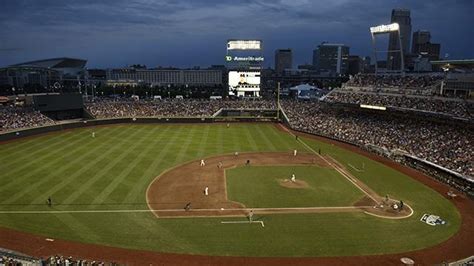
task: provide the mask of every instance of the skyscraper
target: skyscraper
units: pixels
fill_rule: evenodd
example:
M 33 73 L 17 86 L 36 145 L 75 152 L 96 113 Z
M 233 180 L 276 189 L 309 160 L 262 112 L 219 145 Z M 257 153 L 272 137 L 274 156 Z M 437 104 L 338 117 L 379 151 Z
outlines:
M 429 31 L 425 31 L 419 30 L 414 32 L 413 31 L 412 49 L 412 53 L 415 54 L 419 53 L 419 48 L 421 44 L 429 43 L 431 40 L 431 35 Z
M 399 24 L 402 49 L 404 55 L 408 54 L 410 50 L 410 40 L 412 27 L 411 24 L 410 10 L 406 9 L 393 9 L 391 15 L 391 23 L 397 23 Z M 400 50 L 400 46 L 397 34 L 399 32 L 391 32 L 389 36 L 389 40 L 387 58 L 387 70 L 401 70 L 401 59 L 398 50 Z
M 435 43 L 431 43 L 431 36 L 429 31 L 421 31 L 419 30 L 413 33 L 412 53 L 416 56 L 420 56 L 429 58 L 429 60 L 437 60 L 439 59 L 440 49 L 440 44 Z
M 275 51 L 275 71 L 279 74 L 283 73 L 285 69 L 291 69 L 293 64 L 292 59 L 292 50 L 290 49 L 279 49 Z
M 318 71 L 325 72 L 329 72 L 334 74 L 341 75 L 347 74 L 348 68 L 349 46 L 342 44 L 323 43 L 317 46 L 319 47 L 313 51 L 313 64 Z

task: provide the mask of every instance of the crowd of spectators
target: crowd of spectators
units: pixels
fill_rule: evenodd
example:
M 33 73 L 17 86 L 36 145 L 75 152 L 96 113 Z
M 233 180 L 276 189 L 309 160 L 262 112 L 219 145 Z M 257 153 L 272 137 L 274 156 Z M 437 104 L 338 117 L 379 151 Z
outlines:
M 400 75 L 385 75 L 363 74 L 357 74 L 350 79 L 346 84 L 347 86 L 362 87 L 395 88 L 426 88 L 437 84 L 440 80 L 444 78 L 442 75 L 408 75 L 404 76 Z
M 377 105 L 384 105 L 388 102 L 393 102 L 402 107 L 428 110 L 448 113 L 449 109 L 453 109 L 451 113 L 457 116 L 473 118 L 469 110 L 473 105 L 463 106 L 457 102 L 443 103 L 430 103 L 418 98 L 406 100 L 392 99 L 388 96 L 370 96 L 362 95 L 360 99 L 350 94 L 336 92 L 326 99 L 329 103 L 309 101 L 282 100 L 282 106 L 290 121 L 292 128 L 329 137 L 353 143 L 362 146 L 374 145 L 389 150 L 398 149 L 418 157 L 465 175 L 474 176 L 474 152 L 473 132 L 472 128 L 464 126 L 458 127 L 407 116 L 403 117 L 386 114 L 369 114 L 364 112 L 340 111 L 330 103 L 334 102 L 344 102 L 365 103 Z M 274 100 L 223 100 L 171 99 L 152 101 L 137 101 L 130 99 L 116 99 L 100 98 L 91 103 L 86 103 L 87 110 L 97 118 L 142 117 L 209 117 L 222 108 L 227 109 L 276 109 L 276 104 Z M 31 109 L 18 107 L 0 107 L 0 130 L 39 126 L 54 123 L 52 120 Z
M 294 129 L 325 136 L 349 142 L 361 146 L 374 145 L 389 150 L 401 150 L 418 157 L 465 175 L 474 176 L 474 153 L 473 130 L 468 128 L 442 124 L 436 124 L 432 122 L 414 118 L 372 114 L 350 111 L 342 111 L 317 102 L 283 101 L 283 107 Z
M 102 98 L 90 103 L 85 103 L 88 110 L 95 118 L 109 118 L 132 117 L 207 117 L 211 116 L 221 108 L 240 109 L 276 109 L 276 105 L 275 101 L 259 100 L 218 100 L 178 99 L 169 99 L 153 101 L 145 101 L 143 100 L 137 101 L 130 99 L 112 99 Z
M 471 119 L 474 118 L 474 102 L 463 100 L 456 100 L 427 97 L 409 97 L 401 95 L 392 95 L 368 93 L 341 91 L 334 91 L 325 98 L 325 101 L 333 103 L 343 103 L 362 104 L 397 107 L 434 112 L 441 113 L 456 117 Z
M 53 120 L 43 115 L 38 111 L 33 110 L 33 109 L 28 107 L 6 106 L 0 106 L 0 132 L 5 131 L 26 128 L 36 127 L 54 124 Z
M 56 256 L 52 256 L 42 261 L 43 265 L 68 266 L 102 266 L 109 265 L 114 266 L 119 264 L 116 263 L 108 263 L 100 261 L 89 261 L 87 260 L 74 258 L 70 256 L 68 257 L 57 255 Z
M 3 266 L 19 266 L 23 265 L 22 261 L 17 259 L 5 256 L 0 256 L 0 265 Z

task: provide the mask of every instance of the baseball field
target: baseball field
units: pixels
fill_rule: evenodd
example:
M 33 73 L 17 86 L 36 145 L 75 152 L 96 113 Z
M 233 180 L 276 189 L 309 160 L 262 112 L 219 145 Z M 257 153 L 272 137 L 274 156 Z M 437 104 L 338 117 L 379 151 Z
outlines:
M 302 136 L 298 138 L 274 124 L 241 123 L 228 126 L 224 124 L 119 125 L 76 129 L 37 136 L 0 144 L 0 226 L 49 238 L 130 249 L 185 254 L 270 257 L 314 257 L 389 254 L 425 249 L 442 243 L 457 233 L 461 225 L 461 215 L 452 202 L 431 188 L 395 169 L 362 155 L 329 143 Z M 393 202 L 404 201 L 405 209 L 401 214 L 385 209 L 369 210 L 388 197 Z M 420 221 L 423 214 L 435 214 L 447 222 L 443 225 L 432 226 Z M 252 223 L 248 222 L 248 212 L 253 211 Z M 53 205 L 45 204 L 49 196 Z M 210 190 L 208 196 L 203 192 L 206 187 Z M 202 158 L 207 165 L 200 166 Z M 183 208 L 191 202 L 189 210 Z M 292 174 L 297 178 L 291 182 Z

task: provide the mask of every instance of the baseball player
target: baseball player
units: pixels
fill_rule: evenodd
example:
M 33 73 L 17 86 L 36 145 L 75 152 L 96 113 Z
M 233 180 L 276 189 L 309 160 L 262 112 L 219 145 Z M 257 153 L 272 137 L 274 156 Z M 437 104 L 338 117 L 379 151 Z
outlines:
M 205 161 L 202 159 L 200 162 L 200 166 L 205 166 Z
M 95 138 L 95 132 L 92 132 L 92 138 Z
M 296 178 L 294 173 L 293 175 L 292 173 L 291 182 L 296 182 Z
M 207 197 L 208 195 L 209 188 L 207 187 L 205 187 L 204 192 L 204 193 Z
M 185 211 L 189 211 L 191 207 L 191 202 L 188 202 L 185 206 L 184 210 L 185 208 Z
M 293 155 L 296 156 L 297 155 L 297 151 L 296 148 L 293 152 Z
M 51 197 L 48 197 L 47 202 L 48 207 L 51 207 L 52 205 L 52 201 Z
M 253 220 L 253 211 L 251 210 L 248 215 L 249 222 L 251 223 Z

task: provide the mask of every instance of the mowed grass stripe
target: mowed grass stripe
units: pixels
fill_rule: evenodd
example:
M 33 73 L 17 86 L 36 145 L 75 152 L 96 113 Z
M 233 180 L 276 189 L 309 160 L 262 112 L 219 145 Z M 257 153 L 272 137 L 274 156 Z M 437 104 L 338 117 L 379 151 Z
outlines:
M 299 149 L 297 150 L 301 149 L 301 144 L 295 140 L 294 142 L 291 142 L 291 140 L 288 140 L 284 138 L 283 134 L 277 130 L 274 126 L 270 126 L 272 127 L 265 128 L 265 132 L 269 135 L 273 136 L 272 139 L 282 145 L 278 145 L 286 147 L 286 149 L 290 150 Z
M 222 154 L 223 152 L 224 147 L 223 142 L 223 131 L 224 127 L 221 125 L 219 124 L 216 126 L 217 130 L 217 141 L 216 150 L 216 154 Z
M 249 148 L 251 151 L 255 151 L 258 150 L 258 146 L 254 139 L 254 136 L 251 134 L 250 129 L 250 124 L 249 126 L 245 125 L 244 127 L 244 131 L 246 138 L 245 138 L 248 144 L 250 145 Z M 256 125 L 259 126 L 261 126 L 261 124 Z
M 96 131 L 106 130 L 106 128 L 97 128 L 94 127 L 90 128 L 82 128 L 75 131 L 70 131 L 68 130 L 49 133 L 44 136 L 38 136 L 39 140 L 27 140 L 22 144 L 28 143 L 32 144 L 25 149 L 18 147 L 15 152 L 8 155 L 16 158 L 17 159 L 11 163 L 27 161 L 31 161 L 31 158 L 36 158 L 36 155 L 46 150 L 51 150 L 63 143 L 68 141 L 78 136 L 81 136 L 88 133 L 93 130 Z M 16 153 L 23 153 L 20 155 L 16 155 Z M 54 136 L 50 136 L 50 134 L 54 134 Z M 45 139 L 45 141 L 41 141 L 41 139 Z M 4 166 L 10 167 L 8 164 Z M 38 146 L 43 147 L 38 149 Z M 12 164 L 11 167 L 15 167 Z M 29 152 L 31 150 L 34 152 Z M 15 146 L 11 147 L 14 148 Z
M 54 196 L 55 202 L 63 203 L 63 195 L 70 195 L 83 185 L 75 184 L 78 182 L 77 178 L 84 178 L 79 181 L 83 182 L 87 179 L 83 177 L 89 177 L 93 175 L 99 163 L 117 149 L 108 149 L 104 152 L 101 152 L 102 148 L 113 147 L 119 147 L 127 142 L 126 138 L 134 136 L 130 134 L 131 128 L 127 128 L 123 130 L 113 138 L 103 136 L 95 138 L 99 145 L 84 155 L 81 153 L 82 160 L 87 160 L 91 161 L 84 164 L 80 164 L 75 161 L 71 161 L 66 168 L 55 173 L 58 180 L 68 172 L 72 172 L 73 173 L 66 176 L 68 177 L 55 184 L 52 188 L 46 187 L 43 188 L 43 194 L 49 193 L 51 195 L 57 194 Z M 96 154 L 100 154 L 101 156 L 95 157 Z M 46 182 L 43 186 L 49 186 Z M 85 147 L 89 148 L 91 147 L 87 146 Z M 72 191 L 67 191 L 72 189 Z
M 49 153 L 45 156 L 32 159 L 30 163 L 26 164 L 22 167 L 16 168 L 17 171 L 11 172 L 5 175 L 4 180 L 9 180 L 8 176 L 9 177 L 14 177 L 15 179 L 7 184 L 0 188 L 0 192 L 4 191 L 8 191 L 16 187 L 20 184 L 31 178 L 33 176 L 39 173 L 48 169 L 55 164 L 63 159 L 63 157 L 69 156 L 75 154 L 77 151 L 76 144 L 84 140 L 81 134 L 75 136 L 78 138 L 74 141 L 65 144 L 60 148 L 58 148 Z M 31 169 L 34 164 L 40 164 L 40 166 L 32 169 L 34 170 L 28 169 L 29 166 Z M 87 145 L 81 145 L 80 147 L 86 148 Z M 108 133 L 108 135 L 113 134 L 114 131 Z M 24 173 L 20 170 L 24 170 L 27 172 Z
M 75 181 L 74 178 L 81 175 L 84 171 L 78 171 L 73 174 L 66 177 L 63 173 L 70 167 L 74 167 L 75 164 L 79 164 L 84 158 L 88 157 L 92 154 L 97 150 L 104 146 L 112 144 L 106 141 L 105 141 L 101 141 L 98 145 L 91 149 L 88 145 L 83 145 L 80 149 L 75 150 L 79 155 L 72 161 L 57 168 L 49 173 L 47 179 L 46 177 L 33 184 L 31 184 L 20 191 L 13 196 L 1 203 L 4 204 L 10 204 L 22 198 L 26 195 L 32 192 L 37 190 L 41 185 L 46 184 L 49 186 L 51 184 L 56 184 L 44 193 L 44 197 L 52 196 L 56 192 L 60 190 L 64 185 L 70 181 Z M 28 204 L 40 203 L 44 202 L 45 198 L 39 198 L 32 201 Z M 126 130 L 123 130 L 119 135 L 126 135 Z M 83 170 L 89 167 L 86 163 L 86 165 L 80 169 Z M 111 131 L 110 134 L 113 134 L 115 131 L 121 129 L 119 128 Z M 59 183 L 55 180 L 62 180 Z M 83 152 L 83 150 L 87 150 L 87 152 Z
M 238 126 L 237 126 L 231 130 L 229 124 L 228 132 L 231 132 L 226 134 L 232 134 L 231 140 L 232 138 L 233 149 L 234 153 L 236 151 L 240 151 L 241 149 L 241 143 L 238 138 L 238 134 L 237 133 L 242 131 L 242 127 Z M 237 129 L 239 130 L 236 130 Z
M 34 139 L 18 139 L 13 142 L 7 143 L 2 144 L 2 148 L 0 151 L 0 155 L 3 154 L 14 156 L 18 153 L 29 153 L 30 150 L 35 150 L 39 146 L 47 146 L 51 142 L 53 142 L 64 137 L 64 135 L 73 135 L 76 133 L 69 131 L 58 131 L 54 132 L 48 133 L 38 136 L 34 136 Z
M 29 167 L 30 164 L 35 162 L 35 158 L 42 157 L 41 154 L 47 154 L 45 155 L 51 157 L 60 152 L 49 153 L 47 152 L 58 148 L 62 149 L 58 151 L 64 150 L 64 144 L 70 146 L 79 140 L 70 141 L 79 137 L 80 133 L 78 135 L 77 131 L 76 133 L 72 133 L 63 135 L 61 135 L 63 138 L 56 139 L 55 142 L 50 145 L 41 145 L 44 147 L 34 149 L 31 153 L 28 148 L 23 154 L 19 155 L 9 155 L 7 156 L 13 159 L 10 163 L 4 163 L 4 168 L 6 169 L 6 173 L 15 173 L 25 168 Z
M 107 202 L 109 195 L 114 192 L 117 188 L 119 184 L 123 183 L 124 179 L 132 173 L 140 162 L 145 158 L 151 155 L 148 153 L 155 148 L 160 140 L 170 132 L 170 127 L 167 127 L 163 130 L 161 130 L 164 128 L 156 126 L 154 130 L 151 130 L 149 134 L 145 137 L 141 139 L 137 146 L 142 149 L 141 144 L 150 139 L 150 137 L 154 137 L 154 141 L 148 144 L 144 150 L 128 164 L 126 169 L 122 171 L 118 176 L 114 177 L 112 181 L 96 196 L 89 207 L 91 208 L 95 205 L 103 204 L 103 203 Z M 155 136 L 155 133 L 159 130 L 159 134 Z M 139 166 L 142 167 L 142 165 Z
M 83 220 L 77 219 L 71 214 L 54 214 L 56 218 L 62 222 L 62 223 L 68 225 L 66 226 L 70 229 L 69 231 L 77 232 L 81 232 L 82 235 L 86 235 L 89 239 L 95 242 L 100 242 L 101 238 L 98 233 L 97 233 L 90 228 L 87 224 L 87 220 Z
M 171 156 L 176 154 L 176 148 L 183 145 L 179 142 L 178 144 L 177 140 L 185 129 L 187 126 L 172 126 L 172 129 L 176 131 L 165 145 L 161 147 L 161 149 L 155 158 L 152 164 L 148 166 L 148 167 L 141 176 L 137 179 L 132 180 L 135 185 L 127 192 L 129 193 L 120 192 L 122 199 L 122 203 L 125 204 L 131 202 L 146 202 L 145 199 L 146 198 L 145 191 L 147 186 L 149 182 L 161 172 L 157 170 L 163 162 L 160 169 L 163 170 L 167 167 L 174 165 L 171 161 L 172 160 Z M 141 190 L 144 194 L 139 194 Z
M 188 157 L 192 157 L 187 154 L 187 153 L 189 146 L 192 142 L 194 139 L 195 134 L 197 129 L 197 125 L 193 125 L 186 135 L 182 142 L 182 145 L 181 145 L 176 157 L 174 161 L 174 165 L 181 162 L 185 158 L 188 156 Z
M 197 156 L 201 158 L 204 153 L 205 148 L 207 145 L 207 144 L 209 132 L 211 125 L 205 125 L 204 131 L 202 135 L 201 139 L 199 143 Z
M 183 251 L 190 250 L 199 250 L 198 246 L 191 243 L 186 236 L 180 236 L 178 235 L 170 229 L 160 223 L 158 223 L 156 218 L 151 212 L 147 214 L 143 213 L 127 214 L 127 216 L 131 216 L 134 223 L 132 227 L 136 230 L 134 226 L 139 226 L 149 233 L 147 233 L 147 237 L 155 235 L 158 241 L 163 245 L 170 245 L 178 247 Z
M 41 162 L 50 158 L 57 158 L 60 154 L 59 158 L 68 156 L 70 154 L 69 149 L 70 147 L 74 147 L 78 142 L 82 141 L 87 140 L 88 133 L 81 130 L 71 135 L 66 138 L 60 140 L 52 145 L 39 149 L 32 153 L 24 157 L 15 157 L 15 161 L 13 163 L 10 167 L 11 171 L 5 172 L 8 174 L 12 174 L 19 175 L 21 171 L 32 167 L 39 162 Z M 56 149 L 56 145 L 59 149 L 54 152 L 48 152 Z M 16 166 L 13 164 L 18 164 L 21 166 Z M 43 152 L 44 156 L 40 156 Z M 42 160 L 38 160 L 39 157 Z
M 81 195 L 85 195 L 90 194 L 86 191 L 90 191 L 91 186 L 100 178 L 104 176 L 110 170 L 118 164 L 123 162 L 123 161 L 129 154 L 133 150 L 139 145 L 136 141 L 134 144 L 129 146 L 126 150 L 120 150 L 123 148 L 119 145 L 115 145 L 105 153 L 98 157 L 92 165 L 88 165 L 87 167 L 95 168 L 96 166 L 101 168 L 93 176 L 83 183 L 82 182 L 80 189 L 76 190 L 62 201 L 63 204 L 69 204 L 75 202 Z M 101 165 L 101 159 L 108 159 L 107 157 L 116 151 L 120 151 L 120 155 L 113 160 L 110 161 L 104 165 Z M 136 140 L 136 137 L 141 135 L 141 134 L 147 127 L 141 127 L 135 130 L 130 136 L 132 139 Z M 90 197 L 95 197 L 92 195 L 90 195 Z
M 264 133 L 262 130 L 262 127 L 256 127 L 256 131 L 257 131 L 260 138 L 266 144 L 266 148 L 272 151 L 273 151 L 277 150 L 275 146 Z M 266 124 L 265 126 L 267 126 Z

